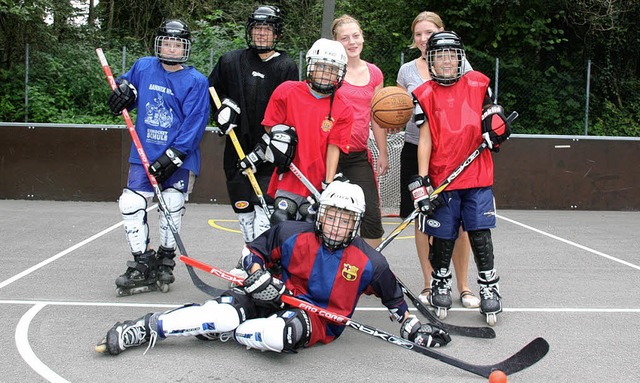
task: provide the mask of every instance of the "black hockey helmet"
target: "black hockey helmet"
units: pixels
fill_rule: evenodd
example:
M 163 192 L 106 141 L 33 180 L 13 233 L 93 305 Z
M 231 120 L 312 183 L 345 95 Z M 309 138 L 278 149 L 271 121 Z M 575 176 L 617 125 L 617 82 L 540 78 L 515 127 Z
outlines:
M 258 6 L 248 18 L 245 33 L 245 37 L 248 47 L 257 50 L 259 54 L 274 50 L 277 44 L 280 40 L 282 36 L 284 27 L 283 19 L 279 7 L 264 5 L 262 6 Z M 257 43 L 253 40 L 252 33 L 253 28 L 258 25 L 266 25 L 271 27 L 273 32 L 273 42 L 269 45 L 262 45 Z
M 184 21 L 177 19 L 169 19 L 164 21 L 163 21 L 157 32 L 154 45 L 155 53 L 161 62 L 171 65 L 180 64 L 186 62 L 188 59 L 190 54 L 191 44 L 190 38 L 191 36 L 189 27 Z M 179 52 L 174 55 L 165 55 L 161 54 L 161 48 L 164 43 L 181 44 L 182 52 Z
M 461 39 L 455 32 L 449 31 L 441 31 L 433 34 L 428 40 L 426 50 L 426 59 L 428 66 L 430 75 L 433 80 L 442 85 L 447 86 L 455 84 L 462 76 L 465 62 L 465 53 L 463 43 Z M 455 67 L 445 71 L 445 73 L 437 73 L 434 66 L 436 59 L 440 60 L 444 60 L 455 64 Z

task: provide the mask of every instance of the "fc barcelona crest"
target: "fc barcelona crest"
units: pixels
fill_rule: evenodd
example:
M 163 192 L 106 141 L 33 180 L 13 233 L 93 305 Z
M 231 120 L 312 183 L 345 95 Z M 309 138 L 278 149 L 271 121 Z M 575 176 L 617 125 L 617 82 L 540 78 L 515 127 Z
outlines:
M 343 266 L 342 275 L 347 281 L 354 281 L 357 279 L 358 275 L 359 268 L 345 263 Z

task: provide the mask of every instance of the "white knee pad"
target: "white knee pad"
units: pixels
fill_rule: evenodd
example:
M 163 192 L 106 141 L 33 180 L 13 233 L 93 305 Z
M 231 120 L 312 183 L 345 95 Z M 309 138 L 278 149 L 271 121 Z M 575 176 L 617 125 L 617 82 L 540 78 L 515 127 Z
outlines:
M 177 231 L 180 231 L 182 217 L 185 210 L 185 199 L 186 201 L 185 194 L 173 188 L 168 188 L 162 191 L 162 196 L 165 202 L 166 206 Z M 173 233 L 168 225 L 168 221 L 165 215 L 165 212 L 159 211 L 159 223 L 160 243 L 164 248 L 175 249 L 176 243 Z
M 311 326 L 308 316 L 303 310 L 287 310 L 276 313 L 267 318 L 261 318 L 251 319 L 244 322 L 237 327 L 235 333 L 235 338 L 237 342 L 244 345 L 248 348 L 254 348 L 262 351 L 287 352 L 295 352 L 296 349 L 305 345 L 310 338 Z
M 149 242 L 149 233 L 147 221 L 147 199 L 140 194 L 126 187 L 119 199 L 119 207 L 124 223 L 124 227 L 127 239 L 132 253 L 143 253 L 147 250 L 147 246 Z
M 238 218 L 241 231 L 245 243 L 249 243 L 255 239 L 254 230 L 255 211 L 250 212 L 242 213 L 238 213 Z
M 259 236 L 271 227 L 270 219 L 267 215 L 263 208 L 256 207 L 255 213 L 254 228 L 254 238 Z
M 184 306 L 167 312 L 162 314 L 158 317 L 158 329 L 160 337 L 175 336 L 188 336 L 212 334 L 218 334 L 231 331 L 237 328 L 240 322 L 240 318 L 237 310 L 232 305 L 224 303 L 219 303 L 214 300 L 210 300 L 201 305 L 194 305 Z

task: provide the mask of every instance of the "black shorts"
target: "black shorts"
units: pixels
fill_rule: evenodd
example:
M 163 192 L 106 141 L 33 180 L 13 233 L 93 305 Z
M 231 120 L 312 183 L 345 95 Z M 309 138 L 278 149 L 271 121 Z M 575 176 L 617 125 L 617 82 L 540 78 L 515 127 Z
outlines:
M 377 183 L 372 164 L 369 160 L 368 150 L 359 152 L 352 152 L 348 154 L 340 153 L 339 169 L 350 182 L 361 187 L 364 193 L 366 206 L 360 229 L 360 237 L 368 239 L 375 239 L 380 238 L 385 234 L 382 225 L 380 207 L 380 200 Z
M 400 176 L 400 217 L 404 219 L 410 215 L 415 209 L 411 195 L 407 187 L 412 176 L 418 174 L 418 161 L 417 154 L 418 146 L 407 142 L 405 142 L 401 153 Z
M 239 169 L 225 171 L 227 179 L 226 185 L 230 201 L 234 212 L 238 214 L 251 212 L 255 210 L 255 205 L 259 208 L 260 204 L 252 185 L 251 184 L 248 177 L 243 174 Z M 272 172 L 266 172 L 261 169 L 255 176 L 264 198 L 268 205 L 273 205 L 273 199 L 266 194 L 271 177 Z

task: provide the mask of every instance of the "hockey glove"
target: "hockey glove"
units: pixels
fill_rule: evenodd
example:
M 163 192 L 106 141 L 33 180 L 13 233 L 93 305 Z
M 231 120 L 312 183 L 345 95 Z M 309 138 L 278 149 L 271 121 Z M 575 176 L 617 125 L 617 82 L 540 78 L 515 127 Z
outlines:
M 295 128 L 282 124 L 277 125 L 273 126 L 268 134 L 265 133 L 262 138 L 267 146 L 265 153 L 266 160 L 276 165 L 276 170 L 279 175 L 289 170 L 289 167 L 295 157 L 298 141 L 298 137 Z
M 148 167 L 149 172 L 155 177 L 157 182 L 161 183 L 168 179 L 183 163 L 186 155 L 174 148 L 170 147 Z
M 451 340 L 450 335 L 444 330 L 432 324 L 422 324 L 415 315 L 411 315 L 402 323 L 400 332 L 402 338 L 409 340 L 423 347 L 439 347 L 447 345 Z
M 254 299 L 258 305 L 281 308 L 285 306 L 280 299 L 283 294 L 290 294 L 281 280 L 273 277 L 269 271 L 262 269 L 260 269 L 248 276 L 245 280 L 243 285 L 244 291 Z
M 489 149 L 495 152 L 499 152 L 499 148 L 501 143 L 508 139 L 511 133 L 510 128 L 510 123 L 504 113 L 504 109 L 501 105 L 491 105 L 484 109 L 482 115 L 482 135 L 485 142 L 486 142 Z
M 115 115 L 119 115 L 126 108 L 128 108 L 133 105 L 137 98 L 137 91 L 135 87 L 128 81 L 126 79 L 122 79 L 120 83 L 113 91 L 110 96 L 108 100 L 108 105 L 111 111 Z
M 257 166 L 261 164 L 265 159 L 265 155 L 266 145 L 260 141 L 256 146 L 253 151 L 247 154 L 243 159 L 238 161 L 237 167 L 246 175 L 249 168 L 253 173 L 257 173 Z
M 421 177 L 420 175 L 415 175 L 410 178 L 408 189 L 410 192 L 414 203 L 414 207 L 424 214 L 428 215 L 432 214 L 435 209 L 441 205 L 440 195 L 436 200 L 432 201 L 430 199 L 430 195 L 433 191 L 430 180 L 428 176 Z
M 350 182 L 348 178 L 343 175 L 343 173 L 339 172 L 334 175 L 333 181 L 330 182 L 336 181 L 348 183 Z M 321 185 L 322 191 L 326 190 L 326 189 L 330 183 L 329 181 L 329 183 L 322 181 Z
M 214 115 L 214 119 L 220 129 L 220 133 L 217 133 L 221 136 L 228 135 L 232 129 L 238 126 L 238 122 L 241 111 L 239 106 L 234 100 L 227 98 L 222 100 L 220 108 L 216 111 Z

